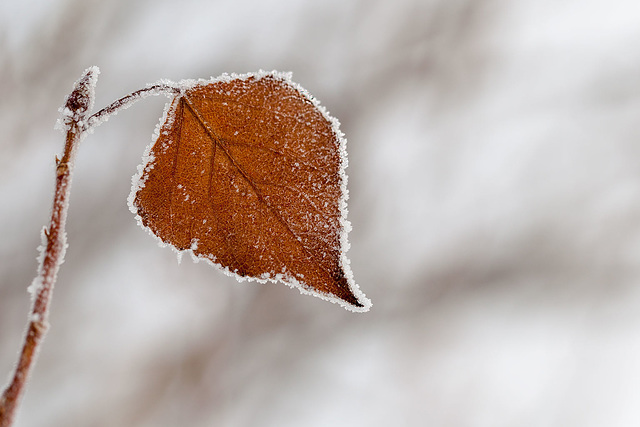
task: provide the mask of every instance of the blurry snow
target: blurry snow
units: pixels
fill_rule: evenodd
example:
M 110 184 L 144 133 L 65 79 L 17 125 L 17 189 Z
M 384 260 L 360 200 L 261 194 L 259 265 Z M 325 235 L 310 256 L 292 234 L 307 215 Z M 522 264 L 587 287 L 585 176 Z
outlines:
M 20 1 L 3 1 L 0 5 L 0 40 L 2 40 L 4 47 L 14 51 L 20 49 L 25 43 L 33 29 L 41 24 L 44 19 L 51 13 L 51 8 L 55 4 L 47 0 L 24 0 Z
M 48 334 L 16 425 L 169 426 L 386 426 L 390 425 L 539 426 L 634 426 L 640 423 L 640 211 L 640 5 L 629 0 L 543 1 L 430 0 L 297 2 L 293 1 L 148 2 L 57 0 L 41 8 L 3 2 L 0 8 L 0 197 L 0 326 L 0 371 L 9 373 L 15 361 L 31 301 L 25 291 L 34 278 L 39 231 L 48 218 L 53 188 L 54 156 L 62 151 L 62 137 L 52 130 L 62 101 L 83 70 L 94 63 L 102 69 L 96 95 L 96 109 L 159 78 L 177 80 L 264 69 L 292 70 L 296 79 L 338 118 L 349 142 L 349 218 L 353 226 L 349 255 L 356 282 L 376 304 L 368 314 L 356 316 L 319 299 L 305 298 L 284 286 L 241 283 L 213 272 L 205 263 L 176 265 L 173 253 L 162 250 L 136 225 L 126 205 L 131 180 L 166 100 L 147 98 L 98 129 L 80 147 L 69 212 L 67 256 L 55 290 Z

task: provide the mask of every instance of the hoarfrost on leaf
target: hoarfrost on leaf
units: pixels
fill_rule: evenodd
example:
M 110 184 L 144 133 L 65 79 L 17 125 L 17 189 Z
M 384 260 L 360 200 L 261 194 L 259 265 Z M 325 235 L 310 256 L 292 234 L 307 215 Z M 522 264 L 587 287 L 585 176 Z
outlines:
M 129 204 L 140 224 L 164 243 L 173 246 L 179 255 L 186 250 L 238 279 L 281 281 L 306 293 L 337 303 L 352 311 L 367 311 L 372 304 L 355 284 L 346 253 L 349 246 L 347 236 L 351 227 L 347 217 L 346 141 L 337 121 L 302 87 L 291 80 L 291 73 L 260 71 L 243 75 L 227 74 L 208 80 L 184 80 L 171 86 L 177 89 L 167 106 L 137 173 L 133 178 Z

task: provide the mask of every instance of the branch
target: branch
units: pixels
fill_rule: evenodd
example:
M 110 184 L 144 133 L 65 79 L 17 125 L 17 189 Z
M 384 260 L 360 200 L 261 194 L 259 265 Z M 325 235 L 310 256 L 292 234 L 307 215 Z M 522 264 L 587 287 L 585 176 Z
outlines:
M 83 130 L 88 130 L 93 128 L 108 120 L 111 115 L 116 114 L 119 110 L 127 108 L 137 101 L 146 97 L 164 94 L 178 94 L 180 89 L 168 81 L 164 81 L 133 92 L 115 101 L 108 106 L 91 115 L 84 125 Z
M 148 96 L 164 94 L 174 95 L 180 93 L 181 89 L 176 85 L 168 81 L 163 81 L 131 93 L 117 100 L 108 106 L 89 116 L 94 102 L 94 91 L 99 71 L 98 67 L 89 67 L 75 84 L 61 111 L 62 115 L 56 127 L 66 132 L 66 140 L 62 158 L 56 161 L 56 184 L 52 210 L 49 226 L 43 229 L 43 246 L 38 273 L 29 289 L 33 297 L 26 335 L 15 371 L 9 384 L 4 390 L 0 399 L 0 427 L 9 427 L 13 424 L 19 401 L 24 392 L 39 349 L 49 327 L 48 320 L 49 307 L 58 270 L 63 260 L 67 245 L 65 229 L 73 165 L 78 145 L 88 131 L 108 120 L 110 116 L 140 100 Z
M 48 228 L 43 229 L 43 235 L 46 239 L 46 246 L 42 255 L 38 275 L 29 289 L 34 297 L 29 317 L 28 327 L 20 357 L 11 381 L 0 398 L 0 427 L 10 427 L 14 420 L 17 408 L 36 358 L 40 346 L 48 329 L 48 314 L 51 297 L 58 271 L 66 249 L 66 239 L 65 226 L 67 214 L 73 164 L 78 144 L 84 135 L 84 118 L 91 108 L 93 103 L 95 85 L 99 71 L 97 67 L 90 67 L 76 83 L 72 92 L 67 98 L 63 112 L 62 124 L 66 130 L 66 140 L 62 158 L 57 160 L 56 177 L 56 185 L 50 222 Z

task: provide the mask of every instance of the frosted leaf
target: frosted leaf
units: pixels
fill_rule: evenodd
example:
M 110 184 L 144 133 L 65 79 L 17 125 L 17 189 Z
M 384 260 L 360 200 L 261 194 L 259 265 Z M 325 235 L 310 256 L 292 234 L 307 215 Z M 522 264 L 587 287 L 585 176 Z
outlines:
M 349 223 L 347 219 L 346 141 L 337 121 L 306 90 L 291 81 L 291 73 L 261 72 L 253 74 L 225 75 L 209 80 L 186 80 L 174 85 L 180 91 L 167 106 L 160 125 L 154 134 L 153 144 L 146 149 L 142 163 L 133 179 L 129 202 L 140 223 L 163 242 L 175 248 L 177 252 L 190 251 L 194 257 L 205 259 L 236 278 L 261 281 L 281 281 L 300 290 L 339 304 L 353 311 L 367 311 L 371 304 L 354 282 L 347 257 Z

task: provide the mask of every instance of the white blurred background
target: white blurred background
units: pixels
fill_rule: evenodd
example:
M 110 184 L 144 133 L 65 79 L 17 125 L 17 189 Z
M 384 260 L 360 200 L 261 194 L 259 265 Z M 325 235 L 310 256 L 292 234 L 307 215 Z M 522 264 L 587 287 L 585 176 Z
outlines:
M 202 263 L 181 262 L 138 227 L 126 204 L 131 178 L 163 110 L 164 98 L 147 99 L 114 117 L 83 142 L 77 162 L 68 225 L 70 246 L 53 297 L 50 329 L 19 414 L 17 426 L 312 426 L 640 426 L 640 3 L 632 0 L 394 0 L 260 1 L 2 0 L 0 12 L 0 380 L 9 375 L 19 349 L 30 303 L 26 289 L 34 275 L 41 228 L 48 220 L 54 182 L 54 156 L 62 151 L 63 135 L 52 129 L 64 98 L 86 66 L 100 66 L 96 108 L 162 77 L 175 80 L 265 69 L 288 70 L 340 120 L 348 139 L 352 268 L 358 284 L 375 305 L 368 314 L 356 314 L 279 284 L 238 283 Z

